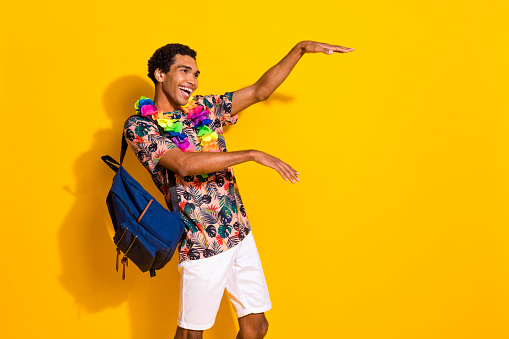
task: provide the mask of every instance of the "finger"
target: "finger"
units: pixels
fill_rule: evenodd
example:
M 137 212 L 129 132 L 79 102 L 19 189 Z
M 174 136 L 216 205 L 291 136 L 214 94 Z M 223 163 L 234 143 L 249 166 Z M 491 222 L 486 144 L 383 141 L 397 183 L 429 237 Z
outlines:
M 294 171 L 292 173 L 293 177 L 296 181 L 300 181 L 300 178 L 298 176 L 298 172 Z
M 283 170 L 288 178 L 292 180 L 300 181 L 300 179 L 298 177 L 298 172 L 294 169 L 288 164 L 278 159 L 280 162 L 281 169 Z
M 293 183 L 295 183 L 295 179 L 288 167 L 290 167 L 282 161 L 276 165 L 275 168 L 281 176 L 285 181 L 289 181 Z
M 279 158 L 273 157 L 274 161 L 273 164 L 269 165 L 269 167 L 270 167 L 277 171 L 285 181 L 290 181 L 295 184 L 295 181 L 299 181 L 301 180 L 297 177 L 298 173 L 298 172 L 293 169 L 292 167 L 281 160 Z
M 292 181 L 292 182 L 296 181 L 300 181 L 300 179 L 298 177 L 298 172 L 289 165 L 285 163 L 285 165 L 284 163 L 287 172 L 286 172 L 289 177 Z
M 319 45 L 319 51 L 325 54 L 333 54 L 334 52 L 341 53 L 347 53 L 355 50 L 354 49 L 354 48 L 347 47 L 322 43 L 322 44 Z
M 325 54 L 333 54 L 333 50 L 325 47 L 326 48 L 323 48 L 322 52 Z
M 299 175 L 299 173 L 290 165 L 288 163 L 282 162 L 283 166 L 284 166 L 291 172 L 292 176 Z
M 284 163 L 281 164 L 281 165 L 287 178 L 293 183 L 295 183 L 295 181 L 299 181 L 299 179 L 296 175 L 294 170 L 288 164 Z
M 343 53 L 347 53 L 355 50 L 354 49 L 354 48 L 347 47 L 335 45 L 330 45 L 329 50 L 332 50 L 334 52 Z
M 293 172 L 293 170 L 291 174 L 293 179 L 293 180 L 299 182 L 300 180 L 300 179 L 296 173 L 297 172 Z
M 299 175 L 299 172 L 289 165 L 288 165 L 292 171 L 293 174 L 297 176 Z M 298 180 L 298 177 L 297 178 Z
M 287 177 L 285 172 L 282 170 L 278 168 L 274 168 L 281 176 L 285 181 L 288 181 L 288 177 Z

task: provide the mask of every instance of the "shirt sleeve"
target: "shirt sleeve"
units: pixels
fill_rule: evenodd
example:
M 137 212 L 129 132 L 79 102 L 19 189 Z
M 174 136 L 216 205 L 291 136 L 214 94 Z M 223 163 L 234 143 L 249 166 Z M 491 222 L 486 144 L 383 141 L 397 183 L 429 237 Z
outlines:
M 163 155 L 169 150 L 177 147 L 171 140 L 162 136 L 154 123 L 151 123 L 140 117 L 132 116 L 125 122 L 124 129 L 124 136 L 129 146 L 134 152 L 138 159 L 149 172 L 153 174 L 155 173 L 157 164 Z
M 238 115 L 231 116 L 232 100 L 233 92 L 228 92 L 222 95 L 208 95 L 203 97 L 203 104 L 208 107 L 213 109 L 216 115 L 220 120 L 222 125 L 234 125 L 237 121 Z

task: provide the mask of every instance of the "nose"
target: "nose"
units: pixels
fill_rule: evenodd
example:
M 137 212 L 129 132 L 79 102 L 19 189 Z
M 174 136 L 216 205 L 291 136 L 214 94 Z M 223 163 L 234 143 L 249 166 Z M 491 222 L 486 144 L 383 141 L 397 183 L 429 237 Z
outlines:
M 197 87 L 198 81 L 195 76 L 191 74 L 191 75 L 188 76 L 187 81 L 189 84 L 195 88 Z

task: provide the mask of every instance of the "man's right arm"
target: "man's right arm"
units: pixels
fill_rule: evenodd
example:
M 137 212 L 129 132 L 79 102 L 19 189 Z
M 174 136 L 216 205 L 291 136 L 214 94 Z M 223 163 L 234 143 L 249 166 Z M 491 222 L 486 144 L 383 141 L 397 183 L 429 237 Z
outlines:
M 292 167 L 281 160 L 269 154 L 256 150 L 252 150 L 228 152 L 183 152 L 176 147 L 165 152 L 159 161 L 160 165 L 169 169 L 182 176 L 191 176 L 215 172 L 235 165 L 249 161 L 254 161 L 260 164 L 276 170 L 280 174 L 284 180 L 289 180 L 293 183 L 299 181 L 298 174 Z

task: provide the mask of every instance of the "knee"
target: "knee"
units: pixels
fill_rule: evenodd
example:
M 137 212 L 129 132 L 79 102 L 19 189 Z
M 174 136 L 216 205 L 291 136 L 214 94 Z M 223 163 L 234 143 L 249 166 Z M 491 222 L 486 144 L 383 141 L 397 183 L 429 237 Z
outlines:
M 244 326 L 240 331 L 239 336 L 242 339 L 261 339 L 265 337 L 268 331 L 268 321 L 264 318 L 254 323 L 252 323 L 248 326 Z
M 202 339 L 203 337 L 203 331 L 199 331 L 184 329 L 180 327 L 177 327 L 177 329 L 176 334 L 174 338 L 177 339 Z
M 269 324 L 267 320 L 265 319 L 263 319 L 262 323 L 260 324 L 259 333 L 259 337 L 257 338 L 264 338 L 268 331 Z

